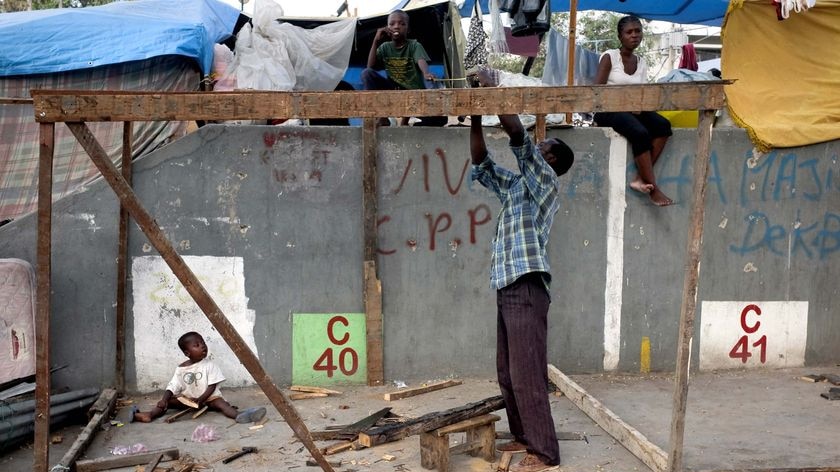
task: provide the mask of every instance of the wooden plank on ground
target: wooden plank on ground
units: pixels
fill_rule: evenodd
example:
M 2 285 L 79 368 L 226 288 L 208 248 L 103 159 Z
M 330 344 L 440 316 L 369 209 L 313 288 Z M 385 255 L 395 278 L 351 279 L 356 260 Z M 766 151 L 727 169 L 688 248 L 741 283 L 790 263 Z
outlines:
M 317 398 L 324 398 L 329 396 L 325 393 L 317 393 L 300 392 L 296 393 L 292 393 L 287 396 L 291 400 L 297 400 Z
M 605 431 L 612 436 L 630 452 L 655 472 L 663 472 L 667 470 L 667 455 L 663 450 L 648 440 L 644 435 L 621 419 L 599 401 L 590 395 L 586 391 L 553 365 L 548 365 L 548 371 L 549 379 L 580 409 L 591 418 Z
M 501 395 L 485 399 L 481 401 L 439 412 L 434 412 L 400 423 L 371 428 L 359 433 L 359 443 L 365 447 L 371 447 L 405 438 L 414 435 L 427 432 L 477 416 L 486 414 L 504 408 L 504 402 Z
M 520 113 L 537 114 L 602 111 L 651 111 L 675 109 L 693 110 L 722 108 L 725 103 L 724 86 L 731 81 L 711 81 L 634 85 L 599 85 L 564 87 L 522 87 L 443 89 L 386 91 L 292 92 L 268 92 L 246 91 L 205 93 L 201 92 L 159 92 L 64 90 L 32 90 L 35 120 L 39 122 L 205 120 L 267 119 L 286 118 L 375 118 L 383 116 L 453 116 L 477 114 L 487 115 Z
M 457 380 L 447 380 L 445 381 L 437 382 L 420 387 L 403 389 L 393 392 L 385 393 L 382 397 L 387 401 L 397 400 L 414 396 L 454 386 L 461 385 L 463 381 Z
M 114 456 L 103 457 L 89 460 L 77 461 L 76 466 L 76 472 L 90 472 L 147 464 L 159 455 L 163 456 L 163 460 L 175 460 L 180 457 L 178 448 L 167 448 L 140 453 Z
M 113 389 L 104 389 L 94 404 L 89 411 L 93 413 L 88 423 L 54 469 L 64 470 L 70 469 L 72 465 L 90 444 L 94 438 L 96 433 L 101 426 L 103 422 L 108 421 L 116 403 L 117 391 Z
M 343 392 L 328 389 L 320 387 L 310 386 L 292 385 L 289 390 L 293 391 L 311 393 L 321 393 L 329 395 L 341 395 Z
M 259 360 L 204 287 L 174 247 L 155 220 L 143 206 L 138 197 L 120 174 L 105 151 L 85 123 L 77 123 L 67 122 L 68 127 L 85 150 L 123 205 L 129 212 L 164 261 L 230 348 L 239 361 L 246 369 L 278 411 L 324 472 L 333 472 L 332 468 L 321 454 L 311 437 L 308 429 L 294 407 L 264 369 Z M 39 227 L 39 244 L 41 236 Z M 39 264 L 43 261 L 39 258 Z

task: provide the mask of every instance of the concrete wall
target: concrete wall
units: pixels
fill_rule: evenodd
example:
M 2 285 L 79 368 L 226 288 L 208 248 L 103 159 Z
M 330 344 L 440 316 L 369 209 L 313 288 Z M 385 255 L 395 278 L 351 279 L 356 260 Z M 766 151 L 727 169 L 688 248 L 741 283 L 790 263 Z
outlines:
M 296 350 L 309 342 L 294 339 L 297 313 L 363 313 L 362 283 L 361 132 L 360 128 L 299 128 L 210 125 L 134 163 L 134 186 L 140 198 L 279 384 L 291 383 L 295 370 L 314 365 Z M 840 204 L 836 142 L 757 155 L 742 129 L 715 129 L 706 212 L 693 365 L 704 369 L 819 364 L 840 360 L 840 320 L 831 301 L 837 296 L 835 260 L 840 249 Z M 657 208 L 625 186 L 633 171 L 626 142 L 606 129 L 550 130 L 549 135 L 565 139 L 577 153 L 576 165 L 562 180 L 563 205 L 555 220 L 550 251 L 553 274 L 549 359 L 566 372 L 669 370 L 674 368 L 690 206 L 695 130 L 677 130 L 656 170 L 660 187 L 678 203 L 670 208 Z M 404 380 L 494 374 L 495 295 L 488 285 L 489 249 L 499 205 L 485 189 L 469 181 L 468 129 L 381 129 L 379 150 L 380 276 L 382 282 L 386 379 Z M 118 203 L 106 182 L 98 181 L 54 205 L 52 353 L 53 365 L 70 364 L 53 376 L 58 386 L 106 385 L 114 383 L 115 269 Z M 131 273 L 127 341 L 129 386 L 143 391 L 163 387 L 182 356 L 175 343 L 181 333 L 194 328 L 203 333 L 233 386 L 252 382 L 135 226 L 130 236 Z M 0 257 L 18 257 L 35 263 L 36 219 L 32 214 L 0 228 Z M 502 132 L 487 128 L 488 144 L 502 163 L 514 166 Z

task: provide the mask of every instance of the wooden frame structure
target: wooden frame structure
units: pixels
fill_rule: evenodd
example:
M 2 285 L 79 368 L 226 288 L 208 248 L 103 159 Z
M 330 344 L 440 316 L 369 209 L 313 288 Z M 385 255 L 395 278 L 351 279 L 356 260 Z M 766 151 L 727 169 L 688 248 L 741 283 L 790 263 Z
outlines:
M 381 289 L 376 258 L 377 185 L 375 120 L 377 116 L 415 116 L 530 113 L 538 115 L 537 137 L 545 136 L 544 114 L 568 112 L 685 109 L 700 110 L 691 212 L 680 323 L 670 442 L 667 471 L 681 471 L 690 341 L 693 333 L 712 125 L 715 110 L 724 107 L 723 81 L 623 86 L 529 87 L 357 92 L 195 92 L 181 93 L 64 90 L 32 90 L 36 122 L 40 123 L 37 254 L 36 351 L 35 471 L 47 472 L 49 456 L 50 329 L 52 176 L 56 122 L 65 122 L 119 198 L 121 204 L 119 237 L 116 344 L 118 384 L 124 386 L 125 295 L 127 218 L 131 216 L 215 328 L 324 471 L 333 470 L 314 443 L 311 434 L 293 406 L 276 385 L 145 208 L 131 188 L 131 121 L 268 119 L 279 118 L 364 118 L 363 130 L 364 298 L 367 324 L 368 384 L 377 384 L 383 381 Z M 89 121 L 124 121 L 122 173 L 116 168 L 85 123 Z

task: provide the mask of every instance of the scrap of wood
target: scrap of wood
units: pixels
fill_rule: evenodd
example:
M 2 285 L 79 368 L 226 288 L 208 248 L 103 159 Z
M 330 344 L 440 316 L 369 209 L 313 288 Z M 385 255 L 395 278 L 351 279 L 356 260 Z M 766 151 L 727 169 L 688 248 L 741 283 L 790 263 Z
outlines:
M 821 374 L 824 380 L 835 385 L 840 385 L 840 375 L 830 374 Z
M 317 462 L 312 459 L 308 459 L 306 463 L 307 467 L 315 467 L 319 465 Z M 334 467 L 339 467 L 342 465 L 342 461 L 328 461 L 328 464 Z
M 329 395 L 341 395 L 342 392 L 334 390 L 324 388 L 320 387 L 294 385 L 290 387 L 291 391 L 303 392 L 314 393 L 321 393 Z
M 265 425 L 269 420 L 268 416 L 264 416 L 262 419 L 255 423 L 255 425 L 260 426 Z
M 163 457 L 163 454 L 158 454 L 149 462 L 148 466 L 145 467 L 145 471 L 149 472 L 153 472 L 157 466 L 161 461 Z
M 482 426 L 496 422 L 500 420 L 499 415 L 485 414 L 464 420 L 455 424 L 448 425 L 438 429 L 432 433 L 439 437 L 449 434 L 466 431 L 474 428 L 478 426 Z
M 194 409 L 198 409 L 200 407 L 197 403 L 190 399 L 186 397 L 182 396 L 178 396 L 177 399 L 179 402 L 189 407 Z
M 179 458 L 179 450 L 176 448 L 169 448 L 140 453 L 98 458 L 90 460 L 76 461 L 76 472 L 91 472 L 138 465 L 147 464 L 152 460 L 159 455 L 163 456 L 163 460 L 175 460 Z
M 94 412 L 85 428 L 76 439 L 73 444 L 64 455 L 56 467 L 63 470 L 70 468 L 71 466 L 91 443 L 97 431 L 103 423 L 108 421 L 116 403 L 117 391 L 113 389 L 104 389 L 90 410 Z
M 327 456 L 348 450 L 353 448 L 353 441 L 343 441 L 332 445 L 325 448 L 321 449 L 323 455 Z
M 176 413 L 169 416 L 163 420 L 167 423 L 170 423 L 175 421 L 183 416 L 194 412 L 196 410 L 192 409 L 185 409 L 177 412 Z
M 826 380 L 826 379 L 823 375 L 811 374 L 807 375 L 798 377 L 799 380 L 801 380 L 809 382 L 821 382 Z
M 440 428 L 452 424 L 477 416 L 489 413 L 504 408 L 504 401 L 500 395 L 466 405 L 439 412 L 434 412 L 400 423 L 385 425 L 368 429 L 359 433 L 359 443 L 365 447 L 371 447 Z
M 292 400 L 298 400 L 316 398 L 323 398 L 329 395 L 325 393 L 292 393 L 287 397 Z
M 195 419 L 199 417 L 205 413 L 208 409 L 208 406 L 206 405 L 192 415 L 192 419 Z
M 509 467 L 512 460 L 512 452 L 503 452 L 497 467 L 497 472 L 508 472 Z
M 408 389 L 402 389 L 397 391 L 384 394 L 384 399 L 387 401 L 397 400 L 422 394 L 462 384 L 462 381 L 458 380 L 448 380 L 429 384 L 425 386 Z
M 548 364 L 548 374 L 550 379 L 572 402 L 599 425 L 603 429 L 617 440 L 630 452 L 655 472 L 665 472 L 668 468 L 668 455 L 660 448 L 650 441 L 640 432 L 622 420 L 615 414 L 554 366 Z

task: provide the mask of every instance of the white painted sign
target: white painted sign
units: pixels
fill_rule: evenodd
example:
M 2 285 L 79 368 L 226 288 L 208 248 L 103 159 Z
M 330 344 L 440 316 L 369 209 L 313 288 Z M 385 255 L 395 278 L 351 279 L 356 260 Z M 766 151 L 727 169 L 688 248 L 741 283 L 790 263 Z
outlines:
M 701 308 L 700 357 L 700 370 L 765 367 L 777 368 L 803 366 L 807 337 L 808 301 L 704 301 Z
M 252 385 L 254 381 L 160 256 L 143 256 L 132 258 L 134 340 L 134 350 L 137 372 L 137 387 L 140 392 L 147 392 L 165 388 L 174 373 L 175 367 L 186 359 L 177 344 L 178 337 L 189 331 L 197 331 L 204 337 L 209 349 L 209 357 L 219 365 L 226 378 L 221 387 Z M 255 312 L 248 309 L 248 299 L 245 293 L 243 259 L 239 257 L 183 256 L 184 260 L 252 351 L 257 354 L 254 334 Z

